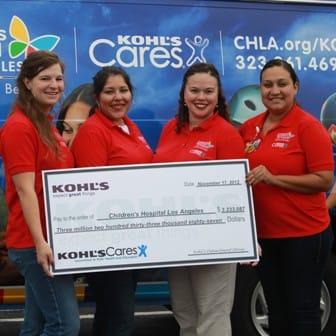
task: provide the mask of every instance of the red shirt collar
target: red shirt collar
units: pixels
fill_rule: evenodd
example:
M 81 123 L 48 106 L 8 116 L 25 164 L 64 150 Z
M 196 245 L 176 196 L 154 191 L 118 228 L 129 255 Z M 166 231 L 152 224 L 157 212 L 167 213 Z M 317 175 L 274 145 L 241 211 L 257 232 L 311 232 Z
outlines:
M 109 128 L 113 128 L 118 127 L 120 126 L 104 115 L 104 114 L 100 109 L 96 108 L 94 114 L 95 115 L 101 120 L 103 124 Z M 126 125 L 128 126 L 130 130 L 133 128 L 133 125 L 130 118 L 128 116 L 124 116 L 123 120 Z
M 292 125 L 295 120 L 297 120 L 297 115 L 302 111 L 300 107 L 298 105 L 294 104 L 292 108 L 290 110 L 280 121 L 274 128 L 283 127 L 288 127 Z M 269 113 L 268 109 L 267 111 L 259 115 L 257 119 L 257 124 L 261 130 L 266 119 Z
M 203 121 L 197 126 L 195 127 L 191 130 L 189 128 L 189 123 L 186 123 L 183 128 L 182 130 L 185 132 L 189 132 L 199 130 L 207 130 L 211 128 L 214 122 L 221 117 L 217 114 L 219 113 L 215 113 L 207 119 Z

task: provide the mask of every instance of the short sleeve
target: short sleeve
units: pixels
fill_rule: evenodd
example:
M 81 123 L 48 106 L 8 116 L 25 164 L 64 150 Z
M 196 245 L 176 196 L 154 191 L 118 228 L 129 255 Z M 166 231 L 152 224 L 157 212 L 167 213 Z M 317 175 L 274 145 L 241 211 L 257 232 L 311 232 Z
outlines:
M 14 123 L 7 125 L 5 125 L 1 133 L 1 151 L 8 174 L 12 176 L 20 173 L 29 172 L 35 172 L 36 168 L 36 163 L 38 151 L 38 142 L 37 135 L 32 126 L 21 123 Z
M 75 167 L 93 167 L 104 166 L 108 164 L 108 150 L 105 138 L 101 131 L 98 129 L 90 129 L 83 125 L 79 130 L 77 134 L 71 147 L 71 150 L 74 156 L 75 160 Z
M 218 136 L 217 141 L 217 149 L 216 147 L 217 152 L 216 159 L 226 159 L 228 160 L 233 159 L 240 159 L 245 158 L 244 148 L 244 144 L 242 139 L 238 131 L 232 126 L 228 124 L 228 127 Z
M 334 170 L 333 152 L 331 139 L 329 135 L 322 125 L 317 121 L 313 121 L 302 126 L 301 131 L 299 133 L 301 146 L 305 154 L 307 167 L 309 172 L 312 172 L 324 170 Z
M 176 119 L 171 119 L 163 128 L 158 142 L 157 149 L 163 144 L 164 144 L 169 134 L 171 134 L 171 132 L 176 126 Z

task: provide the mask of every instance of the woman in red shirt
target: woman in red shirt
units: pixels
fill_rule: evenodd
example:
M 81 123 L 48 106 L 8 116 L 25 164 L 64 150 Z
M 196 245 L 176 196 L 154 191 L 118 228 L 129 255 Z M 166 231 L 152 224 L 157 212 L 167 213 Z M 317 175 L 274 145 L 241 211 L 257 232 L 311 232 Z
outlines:
M 25 279 L 25 310 L 24 321 L 21 332 L 22 335 L 77 335 L 79 331 L 79 317 L 72 276 L 62 276 L 52 277 L 49 269 L 53 261 L 53 255 L 46 239 L 46 231 L 41 170 L 71 168 L 74 164 L 72 155 L 65 143 L 51 122 L 52 118 L 50 113 L 54 105 L 61 97 L 64 89 L 64 81 L 63 77 L 64 67 L 56 54 L 44 51 L 38 51 L 31 54 L 24 60 L 17 81 L 19 92 L 12 110 L 1 131 L 1 154 L 4 161 L 6 180 L 6 199 L 9 212 L 6 236 L 6 244 L 8 248 L 8 254 Z
M 232 159 L 239 159 L 244 157 L 243 142 L 237 131 L 230 123 L 225 98 L 223 94 L 219 74 L 215 67 L 210 64 L 200 63 L 192 66 L 188 69 L 184 76 L 180 93 L 179 106 L 177 115 L 164 127 L 153 162 L 169 162 Z M 234 296 L 236 264 L 221 264 L 217 265 L 194 266 L 170 268 L 168 272 L 172 303 L 174 315 L 180 326 L 181 336 L 216 336 L 220 335 L 227 336 L 231 335 L 230 315 Z
M 262 256 L 259 266 L 261 280 L 269 310 L 270 335 L 314 336 L 320 335 L 320 295 L 322 279 L 328 257 L 330 253 L 332 237 L 329 222 L 325 193 L 331 186 L 333 178 L 333 163 L 332 146 L 329 135 L 320 123 L 296 104 L 296 96 L 299 86 L 299 80 L 290 64 L 282 60 L 274 59 L 266 64 L 260 74 L 262 100 L 267 109 L 264 113 L 250 119 L 243 124 L 240 131 L 246 144 L 246 151 L 250 164 L 251 170 L 247 176 L 247 182 L 253 186 L 254 204 L 259 241 L 262 249 Z
M 127 73 L 121 68 L 112 66 L 103 68 L 93 77 L 93 92 L 97 102 L 97 106 L 93 115 L 80 127 L 71 147 L 75 158 L 76 167 L 92 167 L 131 164 L 148 163 L 152 161 L 152 151 L 136 125 L 127 115 L 133 96 L 133 88 Z M 134 294 L 137 278 L 137 271 L 131 270 L 127 271 L 112 271 L 89 274 L 88 279 L 90 285 L 93 289 L 96 302 L 96 310 L 93 327 L 93 335 L 98 336 L 126 336 L 131 335 L 133 327 L 134 311 Z

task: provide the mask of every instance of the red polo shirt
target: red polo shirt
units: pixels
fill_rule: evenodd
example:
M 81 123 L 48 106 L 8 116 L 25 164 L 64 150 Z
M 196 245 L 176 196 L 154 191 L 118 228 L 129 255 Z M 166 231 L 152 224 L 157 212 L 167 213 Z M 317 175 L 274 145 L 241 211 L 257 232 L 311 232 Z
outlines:
M 182 128 L 181 133 L 176 133 L 176 119 L 173 119 L 167 123 L 162 132 L 155 156 L 154 157 L 154 162 L 170 162 L 193 161 L 229 159 L 237 159 L 244 158 L 243 142 L 237 130 L 229 123 L 217 114 L 215 114 L 203 122 L 197 127 L 190 130 L 188 125 Z
M 328 134 L 319 121 L 295 105 L 290 112 L 285 116 L 277 126 L 264 135 L 260 131 L 267 116 L 267 112 L 250 119 L 241 126 L 240 131 L 246 145 L 247 153 L 251 169 L 259 165 L 265 165 L 273 175 L 301 175 L 320 171 L 333 170 L 332 144 Z M 259 237 L 264 238 L 277 238 L 306 236 L 321 232 L 329 225 L 329 219 L 324 191 L 308 194 L 304 194 L 258 182 L 253 188 L 256 219 Z M 248 144 L 256 143 L 255 149 Z
M 16 108 L 6 121 L 1 131 L 0 137 L 1 149 L 1 154 L 3 158 L 6 178 L 6 200 L 9 212 L 8 217 L 6 237 L 6 244 L 8 248 L 30 248 L 35 246 L 27 224 L 24 218 L 18 195 L 14 184 L 12 180 L 12 176 L 20 173 L 35 172 L 35 190 L 38 199 L 40 214 L 40 219 L 45 237 L 46 233 L 44 208 L 42 184 L 42 170 L 72 168 L 74 165 L 73 157 L 62 138 L 53 126 L 55 136 L 59 144 L 60 152 L 60 158 L 56 157 L 52 151 L 43 143 L 35 127 L 19 108 Z
M 96 111 L 80 128 L 75 138 L 71 148 L 74 154 L 76 167 L 88 167 L 131 164 L 148 163 L 152 161 L 152 152 L 137 126 L 127 117 L 123 118 L 131 134 L 128 134 L 117 125 L 98 110 Z

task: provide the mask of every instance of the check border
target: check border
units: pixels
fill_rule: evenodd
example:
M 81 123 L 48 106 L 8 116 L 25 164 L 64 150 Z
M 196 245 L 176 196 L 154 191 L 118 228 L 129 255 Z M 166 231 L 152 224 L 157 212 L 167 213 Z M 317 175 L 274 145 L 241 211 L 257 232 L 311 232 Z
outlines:
M 72 267 L 59 269 L 54 264 L 51 269 L 53 274 L 63 274 L 80 273 L 110 270 L 140 269 L 195 265 L 216 264 L 233 262 L 248 261 L 253 261 L 258 260 L 258 251 L 256 235 L 256 227 L 254 215 L 253 201 L 251 187 L 246 184 L 246 188 L 249 210 L 249 218 L 251 227 L 253 250 L 252 255 L 242 257 L 238 255 L 243 252 L 230 252 L 230 254 L 235 254 L 238 256 L 228 258 L 224 256 L 215 260 L 212 258 L 206 259 L 182 260 L 166 262 L 159 262 L 129 263 L 122 265 Z M 245 177 L 249 169 L 247 159 L 241 159 L 239 160 L 226 160 L 204 161 L 173 163 L 145 164 L 133 165 L 111 166 L 84 168 L 79 168 L 60 170 L 43 171 L 43 178 L 45 207 L 48 238 L 50 246 L 53 252 L 55 251 L 55 246 L 51 213 L 51 201 L 49 195 L 51 187 L 48 179 L 54 175 L 61 175 L 71 173 L 89 173 L 103 171 L 119 171 L 128 170 L 151 169 L 161 169 L 180 166 L 185 167 L 193 166 L 226 165 L 243 165 Z M 214 253 L 209 253 L 209 255 L 214 255 Z M 226 253 L 219 253 L 224 255 Z

